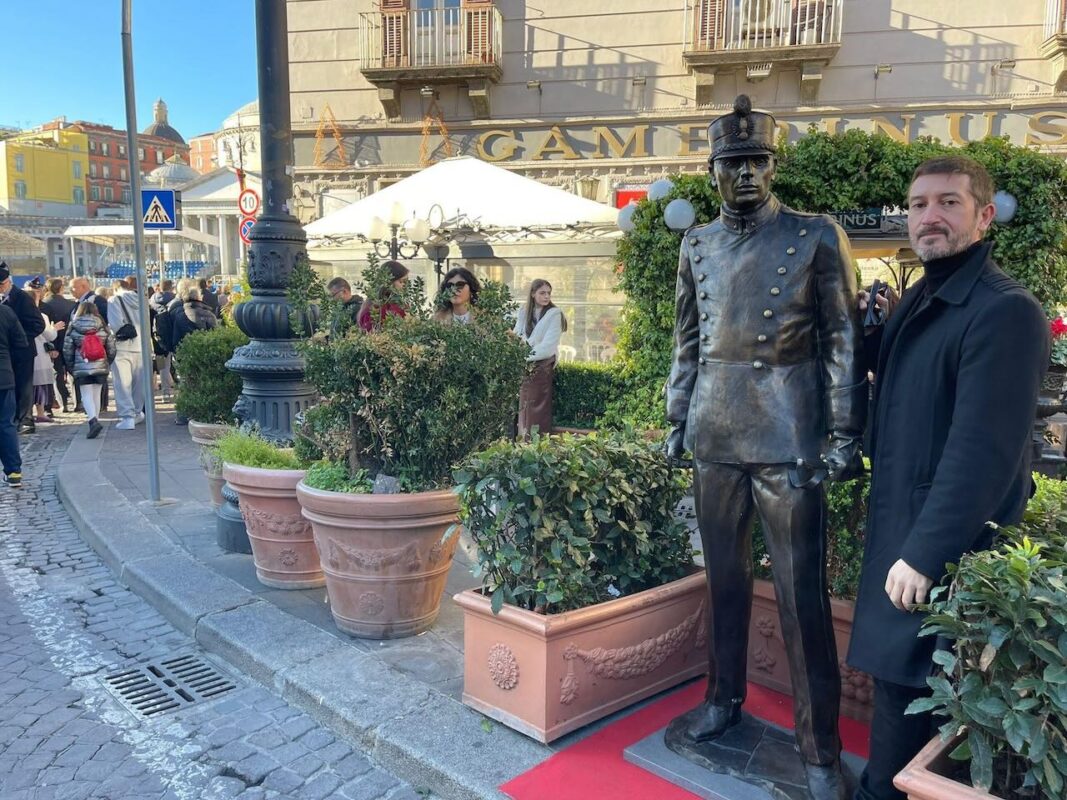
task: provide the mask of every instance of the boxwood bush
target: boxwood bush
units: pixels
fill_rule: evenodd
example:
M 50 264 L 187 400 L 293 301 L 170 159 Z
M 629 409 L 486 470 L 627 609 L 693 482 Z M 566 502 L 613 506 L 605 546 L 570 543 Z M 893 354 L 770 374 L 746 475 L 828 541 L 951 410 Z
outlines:
M 175 354 L 180 382 L 177 388 L 175 401 L 178 414 L 196 422 L 226 424 L 234 424 L 235 418 L 232 410 L 242 390 L 242 380 L 240 376 L 224 367 L 236 348 L 248 344 L 249 338 L 234 325 L 222 325 L 214 329 L 194 332 L 184 337 Z
M 535 436 L 527 443 L 500 442 L 468 458 L 455 473 L 462 520 L 477 549 L 476 577 L 480 577 L 496 613 L 505 603 L 542 613 L 557 613 L 577 609 L 662 585 L 687 575 L 692 569 L 692 554 L 687 527 L 674 516 L 675 507 L 689 485 L 687 472 L 669 467 L 660 447 L 629 430 L 577 436 Z
M 615 368 L 607 364 L 576 362 L 562 362 L 555 365 L 553 422 L 557 427 L 595 428 L 606 411 L 607 405 L 621 389 Z

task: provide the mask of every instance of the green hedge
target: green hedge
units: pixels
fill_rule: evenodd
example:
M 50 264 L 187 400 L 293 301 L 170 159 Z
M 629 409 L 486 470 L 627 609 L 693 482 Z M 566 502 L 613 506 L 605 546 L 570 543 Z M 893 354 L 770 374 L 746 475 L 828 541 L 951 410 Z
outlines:
M 556 427 L 585 428 L 598 427 L 600 418 L 604 415 L 608 405 L 622 389 L 615 366 L 599 363 L 565 362 L 556 364 L 554 380 L 553 422 Z
M 235 349 L 249 343 L 248 337 L 234 325 L 222 325 L 211 330 L 197 331 L 185 336 L 176 351 L 175 358 L 180 381 L 176 394 L 176 412 L 190 420 L 206 423 L 232 424 L 235 420 L 232 409 L 242 390 L 241 376 L 225 368 L 225 364 L 232 356 Z

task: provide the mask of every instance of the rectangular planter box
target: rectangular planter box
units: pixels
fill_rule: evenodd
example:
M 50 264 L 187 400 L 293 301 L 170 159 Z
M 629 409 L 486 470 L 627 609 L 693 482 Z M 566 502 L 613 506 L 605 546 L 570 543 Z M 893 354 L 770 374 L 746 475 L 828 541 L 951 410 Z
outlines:
M 749 630 L 748 661 L 747 676 L 749 681 L 792 696 L 792 688 L 784 640 L 782 636 L 775 591 L 772 582 L 756 579 L 754 583 L 753 604 Z M 873 712 L 873 682 L 869 675 L 852 669 L 843 663 L 849 646 L 853 618 L 854 604 L 849 601 L 830 599 L 842 684 L 841 711 L 843 715 L 862 722 L 870 722 Z
M 492 614 L 489 597 L 470 589 L 453 596 L 464 612 L 464 702 L 484 714 L 532 738 L 545 743 L 661 691 L 707 672 L 706 577 L 702 571 L 661 587 L 575 611 L 546 616 L 507 605 L 496 615 Z
M 906 793 L 909 800 L 999 800 L 995 796 L 943 776 L 951 762 L 949 755 L 960 743 L 962 737 L 956 737 L 944 742 L 938 737 L 934 737 L 924 748 L 894 779 L 895 787 Z

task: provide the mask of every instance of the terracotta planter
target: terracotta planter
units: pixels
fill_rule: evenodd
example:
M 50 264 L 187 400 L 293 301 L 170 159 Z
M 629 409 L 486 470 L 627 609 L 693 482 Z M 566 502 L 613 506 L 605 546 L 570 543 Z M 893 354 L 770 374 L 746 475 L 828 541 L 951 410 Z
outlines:
M 458 499 L 452 491 L 386 495 L 338 493 L 314 489 L 301 482 L 296 489 L 304 517 L 310 521 L 325 576 L 332 615 L 339 629 L 357 637 L 379 639 L 398 638 L 418 634 L 430 628 L 438 615 L 440 603 L 458 539 Z M 457 529 L 445 539 L 446 530 L 457 524 Z
M 996 796 L 951 779 L 945 776 L 951 763 L 949 755 L 960 743 L 961 737 L 956 737 L 945 742 L 936 736 L 894 779 L 895 787 L 906 793 L 909 800 L 997 800 Z
M 324 586 L 325 581 L 310 526 L 303 517 L 296 496 L 296 487 L 306 473 L 302 470 L 263 469 L 225 463 L 223 467 L 223 477 L 238 494 L 240 511 L 244 520 L 259 581 L 270 587 L 284 589 L 304 589 Z
M 188 431 L 193 442 L 200 446 L 200 464 L 207 478 L 213 506 L 217 508 L 223 504 L 222 488 L 225 483 L 222 473 L 222 465 L 220 460 L 210 452 L 209 447 L 218 439 L 233 428 L 227 425 L 208 423 L 201 423 L 190 420 L 188 424 Z
M 497 616 L 492 613 L 489 598 L 477 590 L 466 590 L 453 597 L 464 612 L 464 703 L 490 717 L 541 742 L 548 742 L 638 701 L 707 672 L 706 627 L 706 579 L 703 571 L 664 586 L 580 610 L 547 616 L 506 605 Z
M 791 696 L 792 689 L 784 641 L 781 633 L 775 592 L 772 582 L 757 579 L 754 583 L 753 608 L 749 627 L 748 680 Z M 850 601 L 831 599 L 831 607 L 842 679 L 841 713 L 853 719 L 869 723 L 873 713 L 873 682 L 870 676 L 849 667 L 844 661 L 848 649 L 852 627 L 854 604 Z

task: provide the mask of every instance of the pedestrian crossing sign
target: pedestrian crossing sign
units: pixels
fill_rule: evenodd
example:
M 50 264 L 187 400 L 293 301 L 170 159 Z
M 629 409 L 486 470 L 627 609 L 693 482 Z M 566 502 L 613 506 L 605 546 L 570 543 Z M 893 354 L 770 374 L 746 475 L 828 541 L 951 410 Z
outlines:
M 181 230 L 181 207 L 180 192 L 174 190 L 156 189 L 141 189 L 143 216 L 143 226 L 145 230 Z

